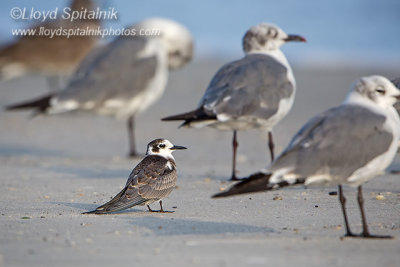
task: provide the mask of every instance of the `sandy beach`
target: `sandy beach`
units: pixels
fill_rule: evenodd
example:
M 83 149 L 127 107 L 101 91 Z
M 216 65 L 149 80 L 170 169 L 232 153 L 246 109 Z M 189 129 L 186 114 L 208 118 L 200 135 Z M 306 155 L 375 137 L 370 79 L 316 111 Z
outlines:
M 312 188 L 296 187 L 284 190 L 215 200 L 209 196 L 231 185 L 228 181 L 231 167 L 231 132 L 220 132 L 213 129 L 178 129 L 178 122 L 160 122 L 161 117 L 189 110 L 195 107 L 216 70 L 227 60 L 213 60 L 194 61 L 186 68 L 171 74 L 166 92 L 159 102 L 136 118 L 138 150 L 144 153 L 148 142 L 161 136 L 189 149 L 174 153 L 178 168 L 178 187 L 163 203 L 165 209 L 175 213 L 157 214 L 147 212 L 145 207 L 138 207 L 113 215 L 81 215 L 85 211 L 91 210 L 110 199 L 122 188 L 131 170 L 141 159 L 127 159 L 128 144 L 125 122 L 88 114 L 68 114 L 59 116 L 30 118 L 30 112 L 0 112 L 0 266 L 119 266 L 123 265 L 140 266 L 367 266 L 398 266 L 400 259 L 400 179 L 398 175 L 381 176 L 365 184 L 364 195 L 368 223 L 372 233 L 394 235 L 394 240 L 339 239 L 344 233 L 342 215 L 337 197 L 327 194 L 337 188 Z M 398 72 L 381 67 L 357 68 L 338 66 L 319 68 L 304 68 L 294 65 L 293 69 L 297 82 L 297 94 L 293 110 L 274 130 L 277 153 L 282 150 L 296 131 L 312 116 L 343 101 L 353 81 L 361 76 L 379 74 L 391 78 L 400 76 Z M 239 132 L 238 167 L 240 177 L 265 167 L 269 162 L 266 133 L 255 131 Z M 49 92 L 44 78 L 34 76 L 0 83 L 0 107 Z M 362 230 L 355 189 L 345 188 L 351 225 L 355 233 Z M 400 169 L 400 163 L 397 157 L 390 169 Z

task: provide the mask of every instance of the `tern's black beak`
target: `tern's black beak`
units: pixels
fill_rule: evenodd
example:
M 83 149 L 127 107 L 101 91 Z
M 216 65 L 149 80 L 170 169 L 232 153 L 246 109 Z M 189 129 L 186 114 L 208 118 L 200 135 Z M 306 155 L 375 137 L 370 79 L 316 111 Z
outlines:
M 289 34 L 287 38 L 283 40 L 285 40 L 287 42 L 293 41 L 302 42 L 307 42 L 307 40 L 303 37 L 299 35 L 297 35 Z
M 179 150 L 188 149 L 186 147 L 180 146 L 175 146 L 175 145 L 169 149 L 174 150 Z
M 400 95 L 395 95 L 397 96 L 394 96 L 396 99 L 398 103 L 400 100 Z

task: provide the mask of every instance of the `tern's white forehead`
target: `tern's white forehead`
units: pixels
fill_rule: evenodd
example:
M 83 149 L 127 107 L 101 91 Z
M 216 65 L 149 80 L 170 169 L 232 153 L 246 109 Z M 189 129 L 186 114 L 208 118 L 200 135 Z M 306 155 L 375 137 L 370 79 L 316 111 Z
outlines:
M 174 150 L 170 149 L 175 146 L 169 141 L 166 139 L 159 138 L 152 141 L 147 145 L 147 148 L 146 155 L 158 155 L 164 157 L 168 159 L 170 158 L 173 159 L 172 153 Z

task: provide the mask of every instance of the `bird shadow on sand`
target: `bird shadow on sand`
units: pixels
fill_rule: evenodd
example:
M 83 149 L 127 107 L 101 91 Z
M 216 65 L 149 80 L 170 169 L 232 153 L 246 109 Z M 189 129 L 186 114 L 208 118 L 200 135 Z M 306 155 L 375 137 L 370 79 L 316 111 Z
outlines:
M 174 213 L 152 213 L 148 212 L 146 207 L 139 207 L 110 214 L 100 215 L 81 215 L 84 216 L 94 216 L 100 219 L 107 217 L 112 217 L 119 216 L 119 219 L 125 220 L 129 220 L 129 223 L 139 228 L 144 228 L 158 236 L 196 235 L 202 235 L 246 233 L 262 233 L 266 234 L 275 232 L 275 230 L 271 228 L 224 222 L 200 221 L 200 220 L 176 218 Z M 99 204 L 60 202 L 53 202 L 53 204 L 62 205 L 76 209 L 78 214 L 85 212 L 94 210 Z
M 147 216 L 142 217 L 136 217 L 132 220 L 132 224 L 137 227 L 146 228 L 156 235 L 161 236 L 191 235 L 210 235 L 217 234 L 240 233 L 270 233 L 275 232 L 273 228 L 254 226 L 243 224 L 239 224 L 224 222 L 203 221 L 191 219 L 185 219 L 169 217 L 161 218 L 157 216 Z
M 68 207 L 70 207 L 76 209 L 78 214 L 94 210 L 98 207 L 105 203 L 92 204 L 94 203 L 88 203 L 68 202 L 52 202 L 52 204 L 61 205 Z M 95 215 L 100 217 L 103 216 L 109 216 L 121 214 L 126 214 L 143 213 L 147 212 L 147 208 L 143 207 L 141 210 L 139 206 L 139 208 L 131 208 L 128 210 L 124 210 L 119 212 L 115 212 L 111 214 Z
M 85 212 L 93 210 L 100 205 L 98 204 L 85 203 L 69 202 L 50 202 L 51 204 L 56 205 L 69 207 L 77 210 L 76 213 L 79 214 L 83 212 Z

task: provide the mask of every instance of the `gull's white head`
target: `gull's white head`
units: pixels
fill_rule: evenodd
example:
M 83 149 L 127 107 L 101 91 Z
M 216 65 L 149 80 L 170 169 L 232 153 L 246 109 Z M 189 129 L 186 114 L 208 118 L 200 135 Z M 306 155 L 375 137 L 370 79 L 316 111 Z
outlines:
M 172 152 L 176 151 L 174 150 L 179 150 L 186 149 L 186 147 L 173 145 L 171 142 L 165 139 L 160 138 L 152 141 L 147 145 L 147 148 L 146 155 L 158 155 L 168 159 L 172 158 L 173 160 Z
M 350 98 L 354 95 L 358 95 L 375 103 L 379 106 L 385 108 L 390 107 L 400 100 L 400 91 L 391 81 L 386 78 L 378 75 L 369 76 L 363 77 L 358 80 L 354 83 L 351 91 L 348 98 Z
M 246 33 L 243 38 L 243 49 L 246 54 L 252 52 L 257 52 L 270 51 L 278 49 L 285 43 L 291 41 L 306 42 L 305 38 L 299 35 L 287 34 L 281 29 L 275 25 L 266 23 L 262 23 L 257 25 L 250 28 Z
M 193 56 L 193 39 L 188 29 L 184 26 L 172 20 L 163 18 L 149 18 L 138 23 L 133 27 L 143 29 L 149 31 L 153 31 L 153 37 L 160 38 L 164 45 L 167 49 L 168 57 L 168 64 L 170 69 L 174 69 L 179 68 L 183 66 L 191 60 Z

